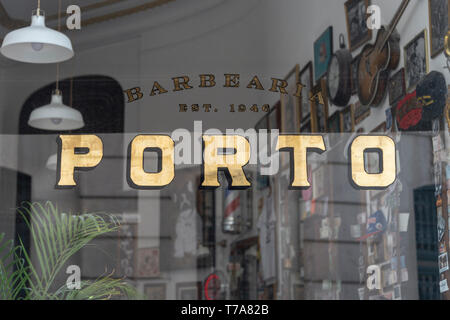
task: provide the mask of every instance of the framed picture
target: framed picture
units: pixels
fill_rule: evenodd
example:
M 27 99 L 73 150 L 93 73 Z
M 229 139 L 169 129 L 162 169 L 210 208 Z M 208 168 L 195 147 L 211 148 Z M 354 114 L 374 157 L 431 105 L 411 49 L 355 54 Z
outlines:
M 314 63 L 315 81 L 318 81 L 322 76 L 326 74 L 328 67 L 329 62 L 331 58 L 333 51 L 333 27 L 330 25 L 314 43 Z
M 328 106 L 328 103 L 326 91 L 326 79 L 321 79 L 318 84 L 314 87 L 313 92 L 313 98 L 312 119 L 311 117 L 312 123 L 312 128 L 313 132 L 321 133 L 325 133 L 327 130 Z
M 144 293 L 148 300 L 166 300 L 166 284 L 164 283 L 160 283 L 156 284 L 149 284 L 144 286 Z
M 310 92 L 312 92 L 313 86 L 313 70 L 312 63 L 310 60 L 305 67 L 300 71 L 300 83 L 304 86 L 302 90 L 300 103 L 301 107 L 301 123 L 309 117 L 311 112 L 311 107 Z
M 371 106 L 363 106 L 359 101 L 354 104 L 354 111 L 355 125 L 357 125 L 360 123 L 369 116 L 371 112 L 370 107 Z
M 429 10 L 429 19 L 430 41 L 430 47 L 431 57 L 434 57 L 443 51 L 444 47 L 444 38 L 447 33 L 448 29 L 448 0 L 428 0 Z
M 351 91 L 352 95 L 357 94 L 358 90 L 358 66 L 360 58 L 360 56 L 359 55 L 354 58 L 353 59 L 351 63 Z
M 340 137 L 340 113 L 341 112 L 337 111 L 330 116 L 327 122 L 328 126 L 328 131 L 330 134 L 329 142 L 331 147 L 336 144 Z
M 407 92 L 412 91 L 412 90 L 422 78 L 424 76 L 429 72 L 428 57 L 427 32 L 425 28 L 407 44 L 404 48 L 405 74 Z
M 448 260 L 448 256 L 447 252 L 444 253 L 439 255 L 439 273 L 445 272 L 445 271 L 449 270 Z
M 176 296 L 177 300 L 201 300 L 202 296 L 202 283 L 200 282 L 187 282 L 185 283 L 177 283 L 176 286 Z
M 355 127 L 354 114 L 353 105 L 350 105 L 344 109 L 341 113 L 341 132 L 345 133 L 349 133 L 353 132 Z
M 280 127 L 281 117 L 281 101 L 278 101 L 272 108 L 269 114 L 268 115 L 268 128 L 269 130 L 278 129 L 279 131 Z
M 367 26 L 367 9 L 370 4 L 368 0 L 348 0 L 345 4 L 346 19 L 350 51 L 354 51 L 372 38 L 372 34 L 371 30 Z
M 143 278 L 148 278 L 157 277 L 160 275 L 159 262 L 159 248 L 139 248 L 137 251 L 137 268 L 136 277 Z
M 301 116 L 300 113 L 300 98 L 293 95 L 296 93 L 297 85 L 299 81 L 299 65 L 297 64 L 289 73 L 285 78 L 289 85 L 286 90 L 287 90 L 288 94 L 282 94 L 280 99 L 281 103 L 281 133 L 297 133 L 299 130 Z
M 398 72 L 391 76 L 388 83 L 389 97 L 389 104 L 392 106 L 396 105 L 406 94 L 405 73 L 405 69 L 403 68 L 398 71 Z

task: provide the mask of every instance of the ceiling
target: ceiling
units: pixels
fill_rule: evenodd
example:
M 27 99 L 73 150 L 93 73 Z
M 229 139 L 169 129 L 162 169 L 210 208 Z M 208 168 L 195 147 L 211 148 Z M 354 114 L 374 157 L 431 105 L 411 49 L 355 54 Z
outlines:
M 93 24 L 131 15 L 137 13 L 155 8 L 176 0 L 61 0 L 61 7 L 60 14 L 62 31 L 65 27 L 66 9 L 69 6 L 74 4 L 80 6 L 82 17 L 82 26 L 88 26 Z M 30 23 L 31 12 L 37 8 L 37 0 L 18 1 L 16 0 L 0 0 L 0 37 L 2 37 L 8 32 L 19 27 L 26 26 Z M 59 0 L 41 0 L 41 10 L 45 10 L 47 25 L 51 27 L 58 27 L 58 22 Z

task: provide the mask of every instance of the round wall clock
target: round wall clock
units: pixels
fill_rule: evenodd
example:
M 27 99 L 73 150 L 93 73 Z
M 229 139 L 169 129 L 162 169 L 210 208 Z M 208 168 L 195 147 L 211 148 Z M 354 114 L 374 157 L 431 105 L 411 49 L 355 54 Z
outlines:
M 332 103 L 337 106 L 343 107 L 347 106 L 351 96 L 351 66 L 352 56 L 348 49 L 345 48 L 344 36 L 341 33 L 339 39 L 341 49 L 334 53 L 330 61 L 327 72 L 327 88 L 329 97 Z

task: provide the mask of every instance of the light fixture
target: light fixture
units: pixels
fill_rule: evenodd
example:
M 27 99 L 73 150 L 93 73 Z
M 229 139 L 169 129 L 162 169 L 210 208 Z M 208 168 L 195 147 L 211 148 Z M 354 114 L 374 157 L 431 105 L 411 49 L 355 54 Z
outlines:
M 38 108 L 32 111 L 28 123 L 31 127 L 46 130 L 58 131 L 71 130 L 81 129 L 84 125 L 83 117 L 79 111 L 63 104 L 61 92 L 57 89 L 53 92 L 50 104 Z
M 50 155 L 46 163 L 46 168 L 50 170 L 56 171 L 57 169 L 57 153 Z
M 4 39 L 0 52 L 7 58 L 18 61 L 32 63 L 55 63 L 67 60 L 74 56 L 72 45 L 70 39 L 62 33 L 46 27 L 45 22 L 45 15 L 44 11 L 40 10 L 40 0 L 38 0 L 38 9 L 32 12 L 31 26 L 18 29 L 7 34 Z

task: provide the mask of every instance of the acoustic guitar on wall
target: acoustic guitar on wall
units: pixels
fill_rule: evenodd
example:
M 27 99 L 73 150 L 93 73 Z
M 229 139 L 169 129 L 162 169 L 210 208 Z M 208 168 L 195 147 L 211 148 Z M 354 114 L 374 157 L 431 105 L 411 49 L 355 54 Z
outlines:
M 399 46 L 400 37 L 395 29 L 404 12 L 409 4 L 410 0 L 403 0 L 393 19 L 387 28 L 383 26 L 378 32 L 376 40 L 374 44 L 367 44 L 362 50 L 358 67 L 358 96 L 362 105 L 367 106 L 378 106 L 386 95 L 388 78 L 390 71 L 398 67 L 400 56 L 400 44 Z

